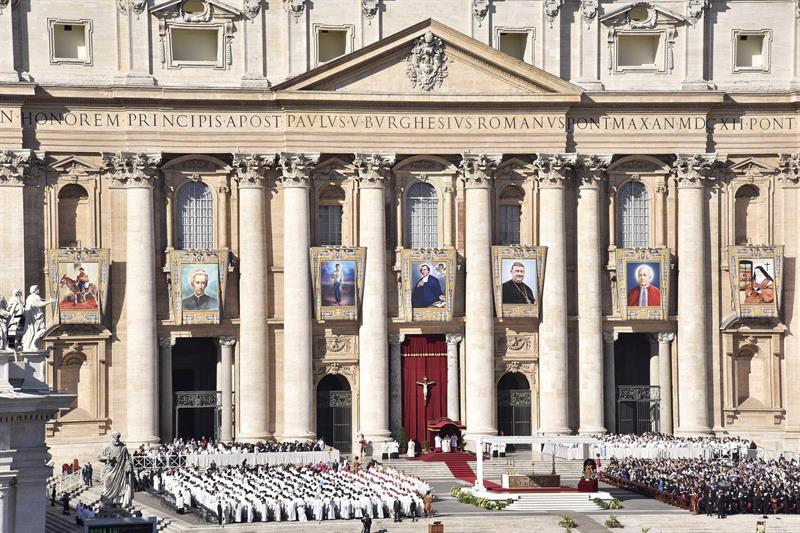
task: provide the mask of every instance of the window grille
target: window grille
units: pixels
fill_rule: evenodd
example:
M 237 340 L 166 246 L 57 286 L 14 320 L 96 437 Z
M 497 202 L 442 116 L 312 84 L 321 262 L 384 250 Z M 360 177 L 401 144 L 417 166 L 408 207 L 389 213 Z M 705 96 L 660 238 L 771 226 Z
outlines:
M 520 230 L 521 206 L 517 205 L 500 205 L 498 213 L 500 233 L 500 245 L 515 245 L 520 244 Z
M 617 219 L 618 229 L 618 246 L 622 248 L 645 248 L 649 246 L 649 202 L 647 190 L 643 184 L 631 181 L 624 184 L 620 189 L 618 195 Z
M 319 244 L 322 246 L 340 246 L 342 243 L 342 215 L 343 209 L 341 205 L 321 205 L 319 208 Z
M 213 198 L 209 187 L 201 182 L 189 182 L 179 189 L 177 196 L 177 218 L 176 245 L 178 249 L 212 249 L 214 245 L 213 240 L 214 231 Z
M 406 198 L 405 217 L 405 242 L 407 248 L 438 248 L 438 199 L 434 187 L 425 183 L 416 183 L 410 189 Z

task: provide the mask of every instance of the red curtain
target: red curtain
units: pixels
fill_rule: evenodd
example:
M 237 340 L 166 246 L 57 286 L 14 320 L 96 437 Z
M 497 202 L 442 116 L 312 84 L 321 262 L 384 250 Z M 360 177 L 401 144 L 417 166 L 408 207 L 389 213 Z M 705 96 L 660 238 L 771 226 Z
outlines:
M 426 428 L 428 422 L 446 415 L 447 401 L 447 345 L 444 335 L 408 335 L 402 346 L 402 373 L 403 423 L 407 438 L 416 440 L 417 450 L 421 449 L 422 442 L 430 439 Z M 433 382 L 429 388 L 427 406 L 423 397 L 423 387 L 417 383 L 426 379 Z

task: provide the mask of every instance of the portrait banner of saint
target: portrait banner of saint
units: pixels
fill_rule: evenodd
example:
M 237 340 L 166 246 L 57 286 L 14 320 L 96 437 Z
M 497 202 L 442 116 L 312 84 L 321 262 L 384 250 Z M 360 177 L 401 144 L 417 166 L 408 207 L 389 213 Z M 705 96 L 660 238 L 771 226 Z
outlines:
M 221 318 L 223 307 L 228 264 L 228 250 L 195 251 L 170 250 L 171 304 L 175 321 L 179 324 L 218 324 Z
M 512 245 L 514 246 L 493 246 L 492 253 L 493 287 L 495 298 L 496 316 L 501 317 L 539 317 L 547 249 L 545 247 Z
M 668 301 L 669 252 L 667 248 L 645 249 L 618 249 L 616 253 L 618 297 L 622 316 L 630 320 L 663 320 L 667 318 L 668 310 Z
M 359 310 L 363 288 L 364 265 L 366 254 L 366 249 L 357 247 L 337 247 L 311 247 L 312 280 L 314 289 L 315 309 L 315 315 L 318 320 L 358 320 Z
M 53 322 L 64 324 L 101 324 L 105 304 L 110 262 L 110 251 L 106 249 L 49 249 L 48 254 L 49 297 L 53 300 Z
M 783 271 L 783 246 L 732 246 L 728 248 L 729 264 L 729 272 L 734 310 L 738 317 L 780 317 L 780 301 Z
M 454 298 L 455 272 L 455 252 L 451 250 L 425 249 L 410 249 L 403 251 L 402 260 L 402 290 L 404 311 L 408 320 L 419 321 L 446 321 L 452 318 Z

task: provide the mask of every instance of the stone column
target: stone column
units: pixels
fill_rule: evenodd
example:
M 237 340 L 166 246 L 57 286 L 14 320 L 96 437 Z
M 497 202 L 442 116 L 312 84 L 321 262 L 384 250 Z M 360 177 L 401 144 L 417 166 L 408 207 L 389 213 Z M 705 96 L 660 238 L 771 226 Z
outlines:
M 174 249 L 174 221 L 175 199 L 174 192 L 175 190 L 173 186 L 165 185 L 164 188 L 164 194 L 166 213 L 165 221 L 166 227 L 166 249 L 170 250 Z
M 0 233 L 0 250 L 3 250 L 3 274 L 0 278 L 0 294 L 10 299 L 18 288 L 23 290 L 23 301 L 27 294 L 25 250 L 26 246 L 25 233 L 22 223 L 25 210 L 24 197 L 25 180 L 30 176 L 31 167 L 37 159 L 31 150 L 0 150 L 0 221 L 18 221 L 17 225 L 5 223 Z M 10 16 L 12 10 L 7 7 L 0 16 Z
M 708 281 L 708 260 L 705 243 L 705 182 L 712 178 L 715 161 L 715 154 L 686 155 L 678 154 L 674 166 L 678 189 L 678 210 L 677 217 L 681 222 L 682 230 L 678 232 L 678 345 L 679 423 L 678 434 L 700 434 L 709 433 L 708 360 L 709 356 L 707 343 L 709 302 Z
M 222 393 L 221 406 L 221 425 L 219 437 L 223 442 L 231 442 L 233 438 L 233 384 L 232 373 L 234 357 L 234 348 L 236 341 L 236 337 L 220 337 L 218 340 L 220 347 L 220 362 L 221 368 L 219 389 Z
M 544 291 L 541 304 L 541 319 L 539 327 L 540 379 L 540 431 L 546 434 L 570 434 L 568 406 L 569 386 L 568 382 L 567 303 L 565 205 L 565 184 L 567 176 L 574 166 L 577 157 L 573 154 L 537 154 L 534 166 L 539 184 L 539 204 L 547 207 L 540 210 L 540 244 L 547 247 L 547 261 L 544 284 L 548 289 Z
M 459 371 L 459 357 L 458 346 L 462 339 L 461 334 L 446 334 L 447 350 L 447 417 L 453 420 L 460 421 L 460 394 Z
M 466 233 L 465 237 L 466 279 L 465 306 L 467 310 L 465 323 L 466 355 L 466 409 L 470 412 L 466 438 L 471 440 L 480 435 L 496 436 L 496 387 L 494 375 L 494 311 L 492 287 L 491 253 L 492 237 L 492 185 L 494 173 L 503 156 L 463 153 L 460 165 L 460 172 L 465 185 Z
M 603 406 L 603 384 L 598 378 L 602 373 L 603 363 L 601 272 L 602 274 L 600 223 L 600 181 L 604 179 L 611 156 L 600 156 L 592 155 L 582 159 L 579 169 L 578 210 L 577 243 L 578 255 L 577 260 L 578 284 L 580 288 L 578 295 L 579 333 L 578 337 L 579 365 L 580 433 L 605 433 Z
M 579 16 L 580 59 L 578 65 L 579 69 L 577 84 L 587 90 L 603 90 L 603 85 L 599 80 L 599 68 L 600 56 L 599 52 L 600 32 L 600 24 L 598 14 L 598 8 L 599 0 L 580 0 L 580 15 L 575 14 L 577 20 Z
M 218 248 L 229 248 L 228 231 L 228 218 L 230 187 L 223 185 L 218 188 L 218 218 L 217 222 L 218 240 Z
M 267 324 L 267 303 L 269 291 L 266 249 L 268 236 L 266 216 L 265 187 L 267 183 L 266 175 L 270 166 L 274 164 L 275 156 L 271 154 L 242 154 L 235 153 L 232 158 L 239 190 L 239 214 L 240 223 L 239 243 L 240 299 L 239 310 L 240 372 L 237 382 L 238 424 L 237 440 L 253 442 L 271 438 L 269 422 L 269 351 Z
M 618 332 L 603 332 L 604 354 L 603 379 L 604 395 L 604 414 L 606 430 L 611 433 L 616 431 L 616 394 L 615 371 L 615 348 L 614 344 L 618 337 Z
M 175 343 L 175 339 L 171 337 L 163 337 L 159 339 L 159 354 L 160 410 L 159 424 L 161 441 L 163 443 L 171 442 L 174 438 L 173 425 L 173 408 L 174 410 L 172 375 L 172 348 Z
M 658 336 L 659 373 L 658 371 L 660 391 L 660 426 L 659 431 L 662 433 L 673 434 L 672 386 L 671 342 L 674 340 L 674 333 L 659 333 Z
M 658 335 L 652 334 L 647 336 L 650 350 L 649 357 L 649 386 L 659 386 L 659 356 Z
M 391 347 L 390 366 L 390 426 L 392 433 L 396 433 L 403 426 L 402 417 L 402 373 L 401 346 L 406 336 L 402 334 L 394 334 L 389 336 L 389 343 Z
M 156 310 L 156 271 L 153 188 L 158 176 L 161 154 L 155 153 L 130 153 L 103 154 L 104 165 L 114 186 L 121 186 L 126 189 L 127 201 L 127 223 L 125 288 L 126 340 L 127 428 L 126 439 L 130 445 L 158 441 L 158 389 L 155 385 L 158 381 L 157 321 Z
M 15 503 L 13 496 L 13 486 L 11 485 L 12 479 L 4 478 L 0 478 L 0 531 L 9 532 L 14 531 L 13 519 Z
M 367 400 L 359 402 L 361 431 L 366 439 L 374 443 L 388 440 L 390 433 L 389 358 L 387 340 L 387 306 L 386 302 L 387 282 L 385 211 L 385 185 L 390 179 L 390 170 L 396 160 L 394 154 L 355 154 L 354 159 L 359 187 L 359 245 L 366 248 L 366 261 L 359 333 L 359 364 L 360 398 Z
M 0 5 L 6 4 L 0 10 L 0 82 L 9 83 L 20 82 L 18 73 L 15 68 L 14 50 L 15 52 L 14 41 L 15 33 L 13 19 L 13 10 L 18 0 L 4 1 L 0 0 Z
M 312 300 L 309 252 L 310 245 L 309 210 L 309 190 L 312 171 L 319 158 L 319 154 L 282 153 L 279 161 L 284 202 L 284 272 L 291 274 L 284 276 L 284 336 L 283 375 L 284 390 L 283 401 L 284 422 L 281 438 L 288 441 L 309 439 L 315 436 L 314 417 L 312 410 L 314 390 L 312 372 Z

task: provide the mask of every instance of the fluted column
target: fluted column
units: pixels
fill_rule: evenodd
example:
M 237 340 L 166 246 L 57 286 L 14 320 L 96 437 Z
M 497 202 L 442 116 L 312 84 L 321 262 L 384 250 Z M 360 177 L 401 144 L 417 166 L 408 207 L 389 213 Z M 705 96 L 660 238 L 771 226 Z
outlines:
M 469 413 L 467 429 L 467 439 L 481 435 L 496 435 L 496 395 L 494 373 L 494 316 L 491 263 L 492 225 L 492 184 L 497 166 L 501 159 L 501 155 L 481 155 L 464 153 L 460 165 L 460 172 L 465 185 L 466 235 L 465 239 L 466 279 L 465 306 L 467 310 L 465 324 L 466 354 L 466 408 Z
M 604 418 L 604 394 L 602 381 L 598 379 L 603 370 L 602 307 L 601 281 L 602 263 L 601 259 L 600 182 L 606 175 L 605 171 L 612 157 L 592 155 L 583 159 L 579 169 L 578 209 L 579 213 L 577 231 L 578 248 L 577 267 L 579 292 L 578 297 L 579 331 L 578 339 L 579 365 L 580 433 L 601 433 L 606 432 Z
M 309 210 L 309 190 L 312 171 L 319 158 L 319 154 L 282 153 L 279 162 L 283 187 L 284 209 L 284 273 L 284 330 L 283 380 L 284 386 L 283 405 L 284 421 L 281 436 L 282 440 L 302 440 L 315 436 L 312 408 L 314 391 L 312 373 L 312 300 L 309 252 L 310 245 Z M 374 398 L 364 398 L 370 402 Z
M 447 417 L 451 419 L 460 421 L 461 417 L 460 412 L 460 394 L 459 371 L 459 359 L 458 346 L 462 339 L 461 334 L 446 334 L 447 350 Z
M 567 300 L 565 206 L 565 184 L 567 176 L 574 166 L 576 158 L 574 154 L 538 154 L 534 164 L 539 185 L 540 221 L 540 244 L 547 247 L 547 259 L 541 308 L 542 316 L 539 327 L 540 395 L 540 431 L 546 434 L 570 434 L 568 406 Z
M 173 430 L 173 418 L 172 414 L 173 410 L 172 359 L 172 350 L 176 340 L 172 337 L 164 337 L 159 339 L 159 354 L 160 410 L 159 422 L 161 443 L 172 442 L 174 437 Z
M 361 430 L 367 441 L 378 442 L 387 440 L 390 435 L 389 355 L 387 341 L 387 311 L 386 296 L 387 288 L 386 273 L 385 184 L 389 181 L 391 168 L 396 160 L 394 154 L 355 154 L 354 160 L 359 186 L 360 205 L 359 210 L 359 245 L 366 248 L 366 260 L 363 297 L 361 308 L 361 323 L 359 331 L 359 367 L 360 397 L 365 400 L 359 402 Z
M 678 188 L 678 212 L 677 217 L 681 224 L 681 229 L 678 233 L 678 347 L 679 425 L 677 434 L 701 434 L 710 432 L 708 411 L 709 403 L 708 369 L 707 322 L 710 307 L 708 285 L 708 260 L 705 243 L 706 220 L 705 215 L 705 182 L 712 179 L 715 154 L 685 155 L 678 154 L 674 167 Z
M 271 437 L 269 422 L 269 351 L 267 325 L 267 305 L 269 285 L 266 251 L 268 233 L 267 229 L 265 188 L 268 168 L 274 164 L 275 156 L 271 154 L 238 154 L 233 154 L 233 163 L 239 190 L 239 218 L 241 222 L 239 236 L 239 263 L 240 371 L 237 383 L 238 416 L 239 422 L 237 437 L 239 441 L 260 441 Z
M 667 434 L 673 434 L 672 386 L 671 342 L 674 340 L 674 333 L 658 333 L 658 348 L 659 370 L 658 374 L 660 391 L 660 423 L 659 432 Z
M 390 363 L 390 426 L 392 433 L 396 433 L 403 426 L 402 417 L 402 375 L 401 346 L 405 339 L 405 335 L 401 334 L 394 334 L 389 336 L 389 343 L 391 348 Z
M 221 425 L 219 437 L 223 442 L 231 442 L 233 439 L 233 388 L 232 369 L 234 357 L 234 349 L 236 341 L 236 337 L 220 337 L 218 340 L 220 347 L 220 362 L 221 368 L 219 389 L 221 392 Z
M 0 233 L 0 248 L 3 252 L 3 274 L 0 278 L 0 294 L 10 299 L 17 289 L 27 290 L 25 251 L 26 246 L 25 233 L 20 225 L 24 220 L 25 204 L 24 199 L 25 181 L 30 175 L 32 165 L 36 163 L 36 158 L 32 151 L 27 149 L 19 150 L 6 150 L 0 149 L 0 220 L 7 221 Z M 5 8 L 5 14 L 10 17 L 11 9 Z M 9 221 L 17 221 L 17 226 L 12 225 Z M 33 243 L 26 243 L 29 248 Z
M 615 371 L 615 342 L 618 337 L 618 332 L 603 332 L 604 354 L 603 376 L 604 400 L 603 405 L 604 411 L 605 427 L 608 432 L 616 432 L 616 394 Z
M 126 326 L 126 372 L 127 430 L 126 439 L 131 445 L 158 441 L 158 357 L 156 329 L 156 272 L 153 189 L 161 160 L 161 154 L 125 153 L 103 154 L 104 164 L 113 185 L 126 188 L 127 204 L 127 240 L 125 284 Z

